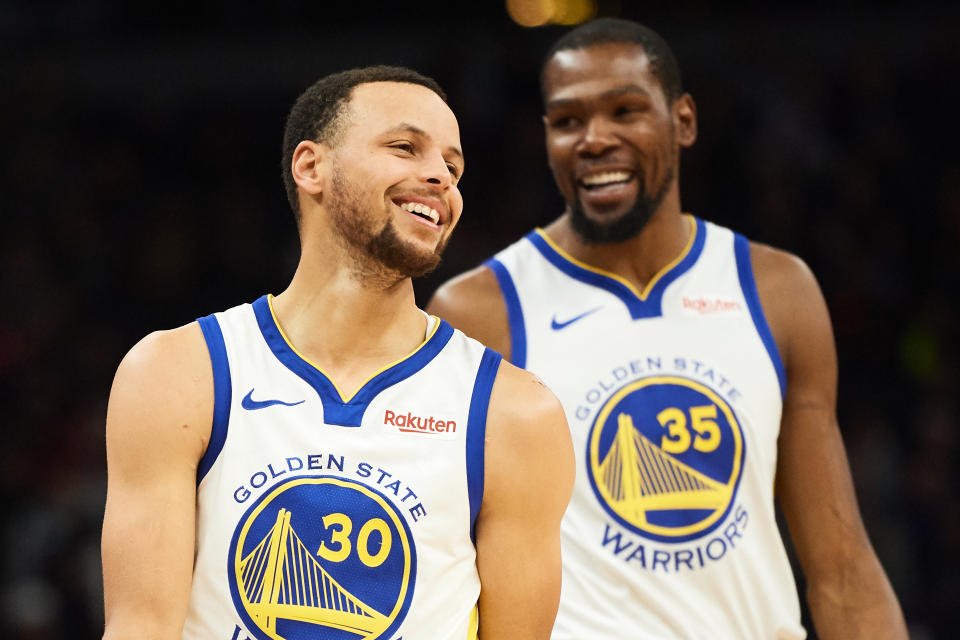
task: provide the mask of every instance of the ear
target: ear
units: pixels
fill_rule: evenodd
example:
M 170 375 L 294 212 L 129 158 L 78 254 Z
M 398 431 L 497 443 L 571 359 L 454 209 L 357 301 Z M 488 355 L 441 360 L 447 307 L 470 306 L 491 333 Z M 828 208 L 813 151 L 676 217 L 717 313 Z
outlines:
M 321 196 L 325 187 L 326 177 L 325 167 L 328 151 L 327 147 L 321 143 L 305 140 L 299 143 L 292 156 L 292 164 L 291 168 L 292 176 L 299 189 L 303 194 L 316 197 Z
M 691 94 L 685 93 L 674 102 L 673 109 L 673 113 L 677 143 L 680 147 L 685 148 L 692 146 L 696 140 L 697 136 L 697 129 L 696 106 Z

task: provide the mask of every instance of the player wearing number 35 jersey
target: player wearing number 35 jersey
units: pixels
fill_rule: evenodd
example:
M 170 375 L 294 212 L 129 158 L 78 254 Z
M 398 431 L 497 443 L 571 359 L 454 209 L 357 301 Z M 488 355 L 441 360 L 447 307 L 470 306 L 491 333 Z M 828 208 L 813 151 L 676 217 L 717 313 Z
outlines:
M 775 519 L 772 494 L 785 373 L 757 299 L 746 240 L 719 226 L 688 216 L 689 239 L 680 253 L 642 292 L 610 274 L 589 267 L 562 251 L 542 229 L 533 232 L 488 262 L 504 292 L 511 333 L 512 361 L 533 371 L 563 400 L 581 471 L 563 525 L 564 603 L 554 636 L 558 638 L 615 637 L 626 622 L 643 630 L 641 637 L 703 637 L 703 629 L 714 628 L 718 637 L 764 637 L 773 630 L 785 638 L 802 637 L 796 589 Z M 631 600 L 650 606 L 626 606 Z
M 553 633 L 554 640 L 674 639 L 787 640 L 805 637 L 795 585 L 775 519 L 774 498 L 780 500 L 808 582 L 807 598 L 820 636 L 843 638 L 904 638 L 906 632 L 896 599 L 871 548 L 860 519 L 835 417 L 836 363 L 827 309 L 814 278 L 799 259 L 682 212 L 678 188 L 679 154 L 696 140 L 696 106 L 682 89 L 678 67 L 666 43 L 650 29 L 625 20 L 599 19 L 566 33 L 549 51 L 541 73 L 547 157 L 566 206 L 562 215 L 543 229 L 536 229 L 483 265 L 439 289 L 428 309 L 541 377 L 563 402 L 573 438 L 578 469 L 573 498 L 562 523 L 563 579 L 561 603 Z

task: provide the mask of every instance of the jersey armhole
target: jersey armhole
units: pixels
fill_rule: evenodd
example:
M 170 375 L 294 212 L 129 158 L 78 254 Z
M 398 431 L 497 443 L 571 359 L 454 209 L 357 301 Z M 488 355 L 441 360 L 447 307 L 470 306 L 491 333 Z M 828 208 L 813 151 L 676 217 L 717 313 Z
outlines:
M 210 439 L 205 452 L 198 465 L 197 474 L 197 486 L 201 482 L 216 460 L 225 443 L 227 433 L 232 397 L 232 385 L 224 338 L 219 324 L 214 314 L 198 319 L 211 358 L 214 386 L 214 403 L 213 420 Z
M 766 349 L 776 373 L 782 398 L 786 395 L 786 378 L 785 369 L 777 346 L 764 314 L 757 289 L 750 256 L 750 249 L 748 240 L 740 234 L 734 233 L 734 245 L 737 269 L 741 288 L 753 321 L 760 338 Z
M 484 489 L 485 460 L 484 447 L 487 416 L 492 389 L 502 358 L 500 354 L 486 347 L 479 366 L 469 408 L 466 441 L 466 467 L 470 516 L 470 537 L 476 543 L 475 526 L 476 520 L 482 501 Z
M 495 258 L 491 258 L 484 264 L 494 272 L 503 295 L 507 310 L 511 344 L 511 353 L 510 362 L 520 368 L 525 368 L 527 353 L 524 317 L 518 293 L 512 278 L 505 265 Z

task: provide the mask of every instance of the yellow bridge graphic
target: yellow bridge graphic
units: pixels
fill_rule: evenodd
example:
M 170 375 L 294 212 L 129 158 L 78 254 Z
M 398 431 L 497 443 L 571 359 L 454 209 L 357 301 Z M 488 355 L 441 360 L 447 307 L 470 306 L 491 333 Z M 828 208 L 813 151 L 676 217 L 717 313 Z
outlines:
M 249 603 L 248 612 L 258 625 L 272 637 L 280 639 L 276 631 L 276 620 L 283 619 L 318 624 L 368 637 L 383 632 L 389 624 L 389 619 L 351 594 L 333 579 L 304 544 L 290 525 L 290 511 L 280 508 L 274 526 L 252 551 L 241 560 L 238 573 L 246 599 Z
M 599 466 L 597 478 L 612 508 L 629 522 L 646 524 L 646 511 L 669 509 L 720 509 L 729 501 L 730 488 L 674 458 L 636 430 L 631 416 L 621 413 L 618 417 L 618 427 L 614 442 Z

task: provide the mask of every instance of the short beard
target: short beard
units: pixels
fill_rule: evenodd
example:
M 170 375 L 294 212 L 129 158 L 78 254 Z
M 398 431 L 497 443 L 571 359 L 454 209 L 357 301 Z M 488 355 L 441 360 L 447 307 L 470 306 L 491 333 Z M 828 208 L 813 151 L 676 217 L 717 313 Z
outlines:
M 571 223 L 574 230 L 585 242 L 593 244 L 605 244 L 622 242 L 637 236 L 644 228 L 663 201 L 673 180 L 674 172 L 672 167 L 655 193 L 648 195 L 645 191 L 643 183 L 639 181 L 639 192 L 632 206 L 623 214 L 608 224 L 596 222 L 587 216 L 579 199 L 568 204 L 571 214 Z
M 334 168 L 331 187 L 327 194 L 329 210 L 340 233 L 338 238 L 342 246 L 346 248 L 356 267 L 359 279 L 367 284 L 375 282 L 385 286 L 391 286 L 407 278 L 424 276 L 434 270 L 440 263 L 447 238 L 431 252 L 422 251 L 401 238 L 388 212 L 385 217 L 386 221 L 380 229 L 375 229 L 370 213 L 361 208 L 362 192 L 348 181 L 339 166 Z

